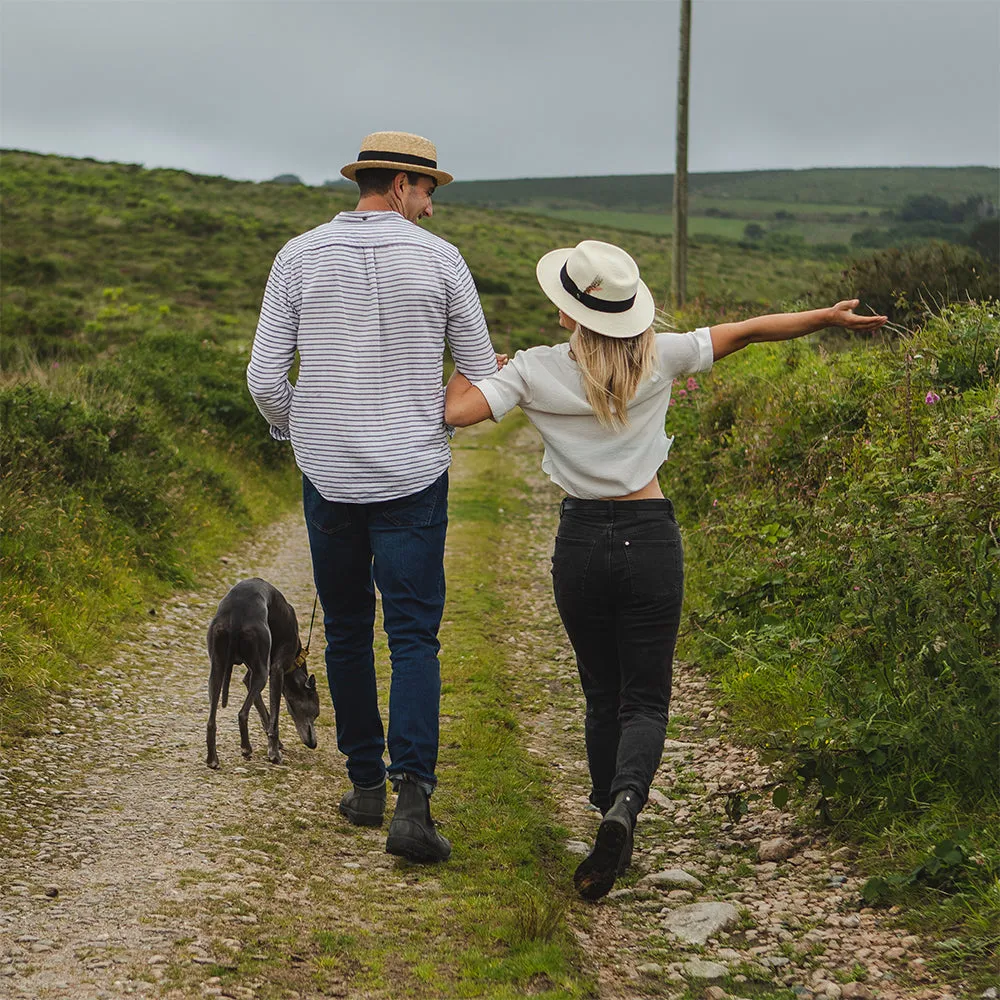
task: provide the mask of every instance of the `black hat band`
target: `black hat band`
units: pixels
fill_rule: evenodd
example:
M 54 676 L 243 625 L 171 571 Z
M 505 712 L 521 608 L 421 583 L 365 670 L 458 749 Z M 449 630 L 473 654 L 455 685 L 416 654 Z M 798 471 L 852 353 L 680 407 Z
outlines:
M 380 161 L 386 161 L 410 165 L 418 165 L 437 170 L 437 161 L 415 155 L 384 151 L 366 150 L 359 153 L 358 160 L 363 161 L 371 160 Z
M 619 313 L 627 311 L 635 304 L 636 294 L 625 300 L 612 301 L 599 299 L 581 290 L 568 274 L 565 263 L 558 274 L 565 290 L 582 304 L 593 310 L 606 313 Z

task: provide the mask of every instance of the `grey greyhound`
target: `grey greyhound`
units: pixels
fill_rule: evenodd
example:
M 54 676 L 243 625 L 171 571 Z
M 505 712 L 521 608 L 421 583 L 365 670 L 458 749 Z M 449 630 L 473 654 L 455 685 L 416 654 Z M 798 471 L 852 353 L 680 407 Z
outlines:
M 282 694 L 303 744 L 312 749 L 316 747 L 314 722 L 320 712 L 315 676 L 308 673 L 294 610 L 277 588 L 256 577 L 237 583 L 221 601 L 208 629 L 207 642 L 211 666 L 209 681 L 210 713 L 207 726 L 207 766 L 214 769 L 219 767 L 216 745 L 216 717 L 220 693 L 223 707 L 227 705 L 233 664 L 246 664 L 247 670 L 244 679 L 248 692 L 238 716 L 243 757 L 250 759 L 252 752 L 247 721 L 251 706 L 256 708 L 268 736 L 268 759 L 274 764 L 281 764 L 281 746 L 278 735 L 278 721 Z M 261 693 L 269 683 L 270 713 L 266 713 Z

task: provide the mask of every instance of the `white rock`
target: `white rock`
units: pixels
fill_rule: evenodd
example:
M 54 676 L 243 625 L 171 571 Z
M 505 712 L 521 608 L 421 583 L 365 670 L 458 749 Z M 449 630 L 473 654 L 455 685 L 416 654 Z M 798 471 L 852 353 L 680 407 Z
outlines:
M 699 945 L 703 945 L 712 937 L 736 925 L 739 921 L 739 913 L 732 904 L 719 902 L 708 902 L 691 904 L 677 908 L 664 919 L 663 925 L 665 929 L 684 942 Z
M 683 964 L 683 971 L 686 976 L 699 979 L 712 980 L 724 978 L 728 973 L 728 968 L 720 963 L 698 959 L 692 959 Z
M 699 890 L 703 888 L 703 883 L 698 879 L 682 869 L 670 869 L 650 874 L 640 878 L 638 885 L 662 888 L 666 887 L 670 888 L 691 889 Z
M 659 976 L 663 970 L 659 964 L 653 963 L 646 963 L 636 968 L 637 973 L 648 976 Z

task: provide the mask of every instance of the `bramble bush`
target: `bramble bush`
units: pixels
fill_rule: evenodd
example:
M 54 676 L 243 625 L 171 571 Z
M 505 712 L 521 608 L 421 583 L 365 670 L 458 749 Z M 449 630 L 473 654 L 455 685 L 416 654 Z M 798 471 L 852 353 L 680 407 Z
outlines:
M 1000 272 L 996 266 L 983 259 L 975 250 L 945 242 L 928 242 L 902 247 L 891 247 L 852 259 L 838 276 L 828 279 L 822 286 L 818 301 L 859 298 L 863 309 L 870 309 L 875 313 L 888 316 L 891 323 L 910 328 L 922 323 L 928 316 L 950 303 L 1000 296 Z
M 995 815 L 999 782 L 997 750 L 1000 721 L 1000 304 L 991 301 L 947 307 L 918 334 L 829 354 L 804 342 L 756 346 L 722 364 L 720 374 L 679 389 L 667 420 L 681 460 L 664 469 L 665 485 L 687 516 L 689 563 L 689 648 L 719 679 L 731 713 L 746 733 L 778 763 L 788 785 L 777 792 L 782 803 L 790 787 L 809 792 L 823 817 L 870 831 L 929 815 Z

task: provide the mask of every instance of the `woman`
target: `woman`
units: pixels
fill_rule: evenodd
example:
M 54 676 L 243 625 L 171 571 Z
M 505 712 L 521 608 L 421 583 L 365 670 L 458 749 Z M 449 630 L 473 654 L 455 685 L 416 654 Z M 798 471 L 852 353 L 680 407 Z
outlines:
M 498 421 L 517 404 L 537 428 L 545 445 L 542 468 L 568 495 L 562 502 L 552 565 L 556 604 L 575 652 L 586 703 L 585 737 L 592 788 L 590 800 L 604 815 L 592 850 L 575 871 L 574 884 L 585 899 L 604 896 L 630 863 L 634 825 L 662 756 L 669 705 L 673 654 L 681 613 L 683 570 L 681 540 L 671 501 L 663 497 L 656 474 L 672 443 L 663 430 L 674 377 L 710 370 L 712 363 L 755 342 L 787 340 L 834 325 L 868 332 L 885 323 L 885 316 L 855 316 L 857 300 L 841 302 L 829 309 L 764 316 L 678 334 L 653 332 L 654 302 L 633 260 L 622 248 L 596 241 L 583 241 L 574 248 L 554 249 L 540 260 L 535 271 L 542 290 L 559 310 L 559 325 L 573 332 L 567 344 L 534 347 L 517 353 L 499 373 L 473 385 L 456 371 L 446 388 L 445 421 L 462 427 L 490 418 Z

